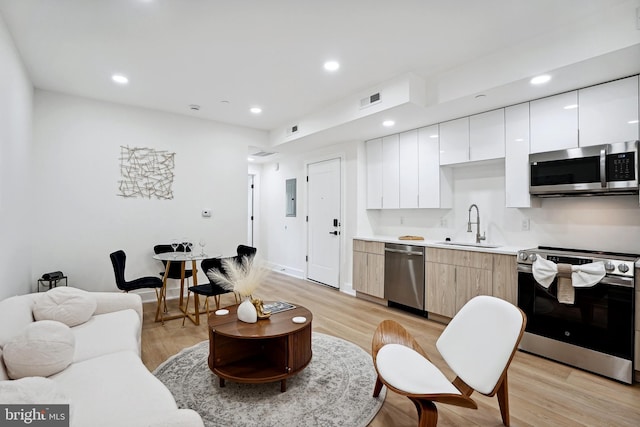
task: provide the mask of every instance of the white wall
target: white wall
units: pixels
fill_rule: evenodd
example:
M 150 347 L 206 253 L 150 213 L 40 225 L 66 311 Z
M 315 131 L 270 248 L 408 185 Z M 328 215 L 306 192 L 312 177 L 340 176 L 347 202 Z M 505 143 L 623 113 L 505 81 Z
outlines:
M 32 235 L 31 220 L 31 188 L 30 184 L 31 170 L 32 118 L 33 88 L 2 18 L 0 17 L 0 237 L 0 271 L 3 278 L 0 287 L 0 300 L 13 295 L 23 294 L 31 291 L 31 241 Z
M 444 240 L 447 236 L 456 241 L 474 242 L 476 228 L 473 224 L 473 233 L 467 233 L 468 209 L 473 202 L 479 206 L 482 231 L 486 231 L 488 243 L 526 247 L 534 247 L 540 245 L 634 253 L 640 253 L 640 210 L 638 196 L 577 197 L 542 200 L 540 207 L 524 209 L 505 208 L 504 164 L 495 163 L 470 165 L 454 169 L 453 190 L 454 200 L 453 209 L 393 210 L 366 211 L 359 231 L 363 234 L 371 233 L 380 235 L 395 236 L 406 234 L 417 234 L 429 239 Z M 522 231 L 522 220 L 530 219 L 530 231 Z M 471 219 L 475 222 L 475 209 Z
M 268 261 L 275 270 L 298 277 L 306 277 L 307 231 L 305 219 L 307 212 L 306 166 L 310 163 L 337 158 L 342 158 L 342 207 L 340 289 L 349 293 L 351 286 L 351 261 L 352 241 L 356 228 L 357 196 L 358 142 L 351 142 L 299 154 L 282 156 L 275 162 L 263 164 L 261 175 L 261 215 L 260 225 L 264 259 Z M 285 181 L 292 178 L 297 178 L 297 217 L 285 217 Z
M 109 253 L 122 248 L 127 254 L 126 278 L 158 274 L 161 270 L 161 263 L 152 259 L 154 245 L 185 237 L 197 244 L 201 237 L 207 240 L 205 251 L 209 254 L 234 255 L 237 244 L 247 242 L 247 154 L 249 145 L 258 146 L 265 144 L 267 136 L 264 132 L 177 115 L 95 101 L 38 90 L 35 95 L 34 124 L 34 174 L 35 190 L 31 196 L 36 202 L 34 229 L 33 273 L 34 279 L 46 271 L 61 270 L 68 275 L 70 285 L 90 290 L 116 290 Z M 124 198 L 119 195 L 121 146 L 152 148 L 176 153 L 172 200 Z M 209 208 L 213 213 L 212 218 L 203 218 L 200 212 Z M 199 281 L 207 280 L 205 275 L 200 272 Z

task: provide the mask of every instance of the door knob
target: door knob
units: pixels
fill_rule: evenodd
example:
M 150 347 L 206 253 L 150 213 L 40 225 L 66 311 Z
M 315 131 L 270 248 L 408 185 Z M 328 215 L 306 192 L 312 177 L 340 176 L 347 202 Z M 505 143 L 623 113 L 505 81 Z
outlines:
M 336 235 L 336 236 L 340 233 L 337 231 L 331 231 L 333 232 L 329 232 L 329 234 Z

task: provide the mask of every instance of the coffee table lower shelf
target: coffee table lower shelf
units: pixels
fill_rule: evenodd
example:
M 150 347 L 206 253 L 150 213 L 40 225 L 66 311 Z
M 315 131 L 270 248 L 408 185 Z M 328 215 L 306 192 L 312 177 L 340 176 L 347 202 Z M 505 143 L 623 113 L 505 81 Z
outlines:
M 286 380 L 293 372 L 283 372 L 282 367 L 276 366 L 260 357 L 253 357 L 223 366 L 218 366 L 211 371 L 219 377 L 219 383 L 222 388 L 225 384 L 225 380 L 241 383 L 266 383 L 279 381 L 284 382 L 281 386 L 281 391 L 286 391 Z

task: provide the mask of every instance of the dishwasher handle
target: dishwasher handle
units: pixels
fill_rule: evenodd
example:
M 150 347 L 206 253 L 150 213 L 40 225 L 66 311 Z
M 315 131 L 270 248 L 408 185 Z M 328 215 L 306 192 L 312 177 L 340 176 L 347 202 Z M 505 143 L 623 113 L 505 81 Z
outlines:
M 411 255 L 417 255 L 422 256 L 425 254 L 421 251 L 401 250 L 395 249 L 385 248 L 385 252 L 400 253 L 400 254 Z

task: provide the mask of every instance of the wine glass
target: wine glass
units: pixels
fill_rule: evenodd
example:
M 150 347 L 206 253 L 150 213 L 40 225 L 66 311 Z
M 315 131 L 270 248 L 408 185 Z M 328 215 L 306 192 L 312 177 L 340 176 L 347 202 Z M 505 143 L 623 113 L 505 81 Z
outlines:
M 201 246 L 201 255 L 203 256 L 205 255 L 204 250 L 204 246 L 205 248 L 206 243 L 205 239 L 200 239 L 199 242 L 199 246 Z
M 176 258 L 177 256 L 176 252 L 179 245 L 179 243 L 177 239 L 173 239 L 171 243 L 171 247 L 172 247 L 174 253 L 173 258 Z
M 189 241 L 186 244 L 186 252 L 189 252 L 189 257 L 193 257 L 192 246 L 193 248 L 193 243 Z

